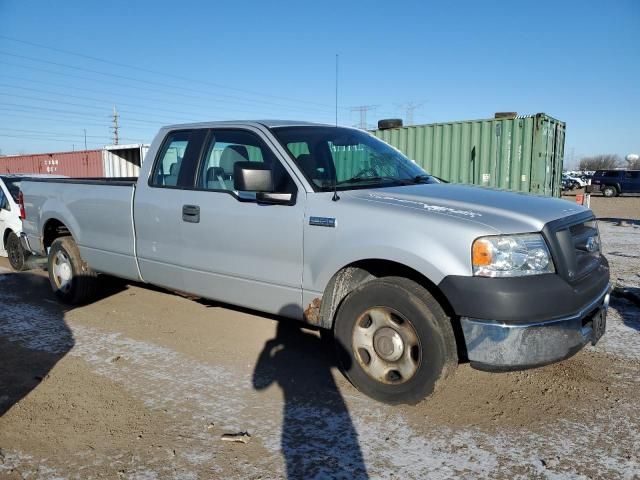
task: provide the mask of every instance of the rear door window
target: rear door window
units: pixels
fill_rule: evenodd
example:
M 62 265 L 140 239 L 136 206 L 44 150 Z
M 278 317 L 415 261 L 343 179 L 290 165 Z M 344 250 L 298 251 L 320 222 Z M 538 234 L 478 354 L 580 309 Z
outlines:
M 187 130 L 172 132 L 167 135 L 156 161 L 150 185 L 160 187 L 177 187 L 188 188 L 193 187 L 193 183 L 195 168 L 207 132 L 203 129 L 196 130 Z
M 9 203 L 7 198 L 4 193 L 2 189 L 0 189 L 0 209 L 6 210 L 10 210 Z

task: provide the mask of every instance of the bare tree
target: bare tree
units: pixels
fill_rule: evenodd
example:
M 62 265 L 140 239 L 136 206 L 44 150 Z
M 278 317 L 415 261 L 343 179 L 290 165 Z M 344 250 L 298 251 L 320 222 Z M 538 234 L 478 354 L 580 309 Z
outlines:
M 580 170 L 588 170 L 611 169 L 621 166 L 622 162 L 620 156 L 613 154 L 603 154 L 589 157 L 584 157 L 580 160 L 579 165 Z

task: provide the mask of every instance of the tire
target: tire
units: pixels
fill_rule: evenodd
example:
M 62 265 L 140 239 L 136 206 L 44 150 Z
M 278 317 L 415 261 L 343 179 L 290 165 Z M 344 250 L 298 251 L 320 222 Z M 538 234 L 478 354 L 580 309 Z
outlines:
M 386 277 L 370 281 L 358 287 L 346 297 L 338 311 L 334 326 L 337 353 L 343 373 L 358 390 L 376 400 L 390 404 L 416 404 L 433 392 L 437 383 L 452 373 L 457 365 L 457 351 L 455 338 L 451 323 L 441 306 L 427 290 L 409 279 L 397 277 Z
M 602 190 L 603 195 L 610 198 L 618 195 L 617 189 L 615 187 L 611 186 L 605 186 Z
M 23 248 L 18 237 L 14 232 L 10 232 L 7 238 L 6 247 L 9 263 L 14 271 L 23 271 L 27 269 L 26 262 L 29 255 Z
M 378 121 L 378 129 L 382 130 L 387 129 L 400 128 L 404 125 L 402 119 L 384 119 Z
M 59 299 L 66 303 L 73 304 L 83 304 L 92 300 L 95 296 L 97 289 L 97 274 L 82 260 L 77 245 L 71 236 L 58 237 L 52 244 L 48 256 L 48 271 L 51 287 Z

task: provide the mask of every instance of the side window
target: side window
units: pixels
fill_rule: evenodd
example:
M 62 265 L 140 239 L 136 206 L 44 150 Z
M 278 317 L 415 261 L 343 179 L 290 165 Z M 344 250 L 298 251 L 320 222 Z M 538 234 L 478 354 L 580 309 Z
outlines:
M 295 185 L 285 169 L 272 152 L 257 135 L 249 131 L 220 129 L 212 131 L 198 174 L 197 186 L 202 189 L 234 191 L 234 165 L 239 162 L 255 162 L 267 164 L 271 167 L 274 184 L 274 190 L 282 193 L 295 191 Z
M 9 210 L 10 210 L 8 200 L 3 191 L 0 188 L 0 209 Z
M 629 180 L 637 180 L 639 177 L 640 179 L 640 172 L 636 171 L 627 171 L 625 175 L 626 179 Z
M 155 165 L 152 180 L 152 186 L 178 186 L 181 172 L 189 168 L 189 162 L 183 162 L 190 146 L 198 138 L 192 139 L 192 137 L 199 137 L 202 135 L 195 135 L 196 131 L 178 131 L 169 134 L 166 138 Z

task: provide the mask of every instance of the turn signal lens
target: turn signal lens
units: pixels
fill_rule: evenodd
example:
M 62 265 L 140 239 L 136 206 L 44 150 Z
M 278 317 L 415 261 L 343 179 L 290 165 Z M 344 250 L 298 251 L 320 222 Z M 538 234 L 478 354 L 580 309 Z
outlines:
M 491 264 L 493 259 L 492 250 L 492 243 L 485 239 L 478 239 L 473 243 L 472 254 L 473 267 L 487 266 Z

